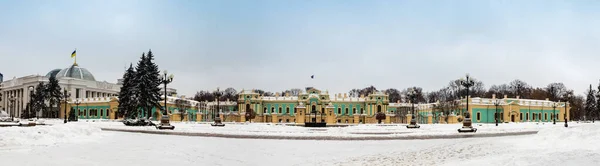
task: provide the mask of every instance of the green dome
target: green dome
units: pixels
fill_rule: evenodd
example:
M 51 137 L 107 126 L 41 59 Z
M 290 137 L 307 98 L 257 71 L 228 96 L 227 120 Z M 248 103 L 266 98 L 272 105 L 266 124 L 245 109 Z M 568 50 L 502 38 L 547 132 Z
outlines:
M 71 67 L 63 69 L 56 73 L 55 75 L 57 78 L 66 77 L 74 78 L 79 79 L 92 81 L 96 81 L 93 75 L 87 69 L 79 67 L 78 65 L 72 65 Z M 54 70 L 53 70 L 49 73 L 51 77 L 53 71 L 56 71 Z

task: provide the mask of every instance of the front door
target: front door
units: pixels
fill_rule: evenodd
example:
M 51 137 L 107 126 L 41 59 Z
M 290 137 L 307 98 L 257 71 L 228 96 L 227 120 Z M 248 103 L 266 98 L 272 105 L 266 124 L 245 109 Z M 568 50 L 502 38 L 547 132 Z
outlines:
M 511 122 L 515 122 L 515 115 L 511 115 Z

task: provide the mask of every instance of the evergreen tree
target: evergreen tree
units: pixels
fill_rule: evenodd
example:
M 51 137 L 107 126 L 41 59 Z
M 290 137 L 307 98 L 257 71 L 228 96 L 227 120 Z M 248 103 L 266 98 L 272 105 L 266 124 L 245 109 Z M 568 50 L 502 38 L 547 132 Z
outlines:
M 135 98 L 136 85 L 135 81 L 136 73 L 132 66 L 132 64 L 130 64 L 130 66 L 126 71 L 123 76 L 123 84 L 120 90 L 118 98 L 119 98 L 119 105 L 118 109 L 117 116 L 124 116 L 124 119 L 134 118 L 137 113 L 136 111 L 137 105 Z
M 52 109 L 51 108 L 50 114 L 51 113 L 53 118 L 57 118 L 58 116 L 58 111 L 60 111 L 60 102 L 62 99 L 61 87 L 58 83 L 58 81 L 55 76 L 53 76 L 49 78 L 49 82 L 46 86 L 45 90 L 44 90 L 47 96 L 48 101 L 49 99 L 49 104 Z M 50 117 L 47 114 L 46 117 Z M 52 107 L 54 106 L 57 106 L 53 108 Z
M 45 102 L 47 97 L 47 95 L 45 92 L 45 85 L 43 82 L 39 82 L 39 84 L 37 85 L 33 94 L 31 97 L 31 104 L 30 108 L 31 108 L 28 114 L 27 118 L 31 118 L 36 116 L 39 111 L 43 111 L 44 112 L 46 110 L 47 106 Z
M 595 94 L 596 96 L 596 92 L 593 88 L 592 90 L 592 86 L 590 83 L 590 87 L 588 91 L 584 109 L 586 113 L 583 115 L 586 117 L 590 117 L 594 122 L 594 118 L 592 114 L 596 111 L 596 99 Z
M 134 92 L 137 99 L 136 106 L 136 113 L 137 115 L 141 115 L 140 108 L 145 108 L 147 101 L 146 101 L 148 97 L 146 97 L 147 95 L 148 85 L 146 79 L 147 81 L 146 62 L 146 58 L 145 53 L 143 53 L 141 58 L 136 67 L 135 72 L 134 83 L 135 81 L 135 88 Z
M 142 58 L 138 64 L 136 68 L 137 73 L 136 75 L 138 104 L 139 108 L 142 108 L 147 118 L 151 118 L 151 111 L 153 107 L 160 108 L 160 103 L 159 103 L 161 99 L 160 94 L 160 90 L 159 86 L 161 83 L 160 74 L 158 70 L 158 66 L 153 62 L 154 57 L 150 49 L 147 56 L 142 55 Z
M 150 117 L 152 108 L 154 107 L 157 108 L 157 112 L 161 107 L 160 103 L 161 99 L 160 90 L 161 90 L 159 86 L 161 85 L 162 81 L 158 67 L 153 61 L 154 57 L 150 49 L 149 51 L 146 58 L 146 72 L 148 77 L 147 78 L 148 88 L 146 94 L 147 92 L 148 98 L 146 108 L 147 112 L 147 116 Z

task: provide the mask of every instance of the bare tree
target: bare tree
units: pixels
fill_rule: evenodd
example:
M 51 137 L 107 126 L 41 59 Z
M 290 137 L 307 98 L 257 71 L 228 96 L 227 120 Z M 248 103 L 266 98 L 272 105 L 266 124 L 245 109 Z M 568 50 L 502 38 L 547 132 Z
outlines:
M 551 101 L 555 101 L 559 100 L 565 96 L 569 93 L 569 91 L 563 83 L 550 83 L 545 89 L 548 94 L 548 97 Z
M 529 98 L 531 93 L 532 87 L 522 80 L 516 79 L 509 83 L 509 89 L 511 93 L 511 95 L 523 97 L 521 98 Z
M 187 111 L 191 106 L 191 102 L 185 99 L 176 99 L 175 102 L 176 105 L 179 110 L 180 115 L 181 117 L 181 121 L 183 121 L 184 117 L 187 113 Z
M 398 89 L 391 88 L 384 91 L 386 92 L 384 93 L 388 94 L 389 98 L 389 102 L 396 102 L 401 99 L 400 91 L 396 90 Z
M 361 90 L 359 89 L 353 89 L 349 91 L 349 97 L 359 97 L 361 93 Z

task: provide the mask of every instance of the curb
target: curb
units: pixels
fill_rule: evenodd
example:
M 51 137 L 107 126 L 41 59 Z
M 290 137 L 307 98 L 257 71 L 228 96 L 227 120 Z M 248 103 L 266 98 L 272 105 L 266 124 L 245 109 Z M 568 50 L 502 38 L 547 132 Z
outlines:
M 288 136 L 266 135 L 250 135 L 230 134 L 208 133 L 195 133 L 171 131 L 151 130 L 136 130 L 124 129 L 104 128 L 100 130 L 107 131 L 138 133 L 164 135 L 190 136 L 205 137 L 229 138 L 234 139 L 260 139 L 283 140 L 321 140 L 344 141 L 356 141 L 379 140 L 416 140 L 439 139 L 450 139 L 473 138 L 498 137 L 505 136 L 511 136 L 528 135 L 537 134 L 539 131 L 524 131 L 505 133 L 485 133 L 481 134 L 471 133 L 467 133 L 448 135 L 425 135 L 403 136 L 365 136 L 357 137 L 335 136 Z

